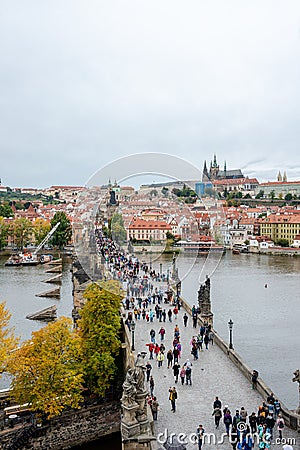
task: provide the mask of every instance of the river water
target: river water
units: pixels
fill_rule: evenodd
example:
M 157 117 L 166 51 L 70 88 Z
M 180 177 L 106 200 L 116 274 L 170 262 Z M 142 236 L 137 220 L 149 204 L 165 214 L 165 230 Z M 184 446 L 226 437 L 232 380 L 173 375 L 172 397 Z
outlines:
M 228 251 L 219 262 L 217 256 L 213 256 L 207 272 L 211 277 L 211 296 L 215 330 L 225 339 L 228 339 L 228 321 L 231 317 L 234 323 L 233 336 L 234 348 L 251 368 L 256 368 L 267 383 L 288 407 L 296 408 L 298 400 L 298 388 L 291 380 L 294 370 L 300 368 L 300 334 L 299 330 L 300 318 L 300 258 L 249 254 L 233 255 Z M 63 267 L 61 294 L 60 300 L 35 297 L 35 294 L 45 291 L 56 285 L 41 283 L 52 274 L 45 274 L 45 266 L 25 267 L 17 267 L 13 268 L 4 266 L 5 258 L 0 258 L 0 301 L 6 301 L 8 308 L 12 314 L 12 323 L 15 327 L 15 332 L 22 340 L 30 338 L 31 332 L 43 326 L 44 322 L 32 321 L 25 318 L 28 313 L 37 311 L 53 304 L 57 305 L 58 315 L 71 316 L 72 302 L 71 262 L 65 261 Z M 204 257 L 197 258 L 186 256 L 178 258 L 179 275 L 183 277 L 182 286 L 182 294 L 191 305 L 197 303 L 197 292 L 199 285 L 199 275 L 205 261 Z M 163 260 L 163 271 L 170 267 L 170 257 Z M 8 381 L 3 378 L 0 382 L 0 388 L 6 387 Z

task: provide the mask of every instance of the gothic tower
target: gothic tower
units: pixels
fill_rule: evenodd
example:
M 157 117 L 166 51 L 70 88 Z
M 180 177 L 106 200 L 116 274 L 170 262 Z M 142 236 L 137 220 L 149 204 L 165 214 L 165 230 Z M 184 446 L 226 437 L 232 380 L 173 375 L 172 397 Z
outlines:
M 217 163 L 216 154 L 214 154 L 214 160 L 212 164 L 211 162 L 210 173 L 210 179 L 213 180 L 217 179 L 218 174 L 219 170 L 219 165 Z
M 209 182 L 210 179 L 209 176 L 206 163 L 206 159 L 204 162 L 204 164 L 202 176 L 202 182 Z

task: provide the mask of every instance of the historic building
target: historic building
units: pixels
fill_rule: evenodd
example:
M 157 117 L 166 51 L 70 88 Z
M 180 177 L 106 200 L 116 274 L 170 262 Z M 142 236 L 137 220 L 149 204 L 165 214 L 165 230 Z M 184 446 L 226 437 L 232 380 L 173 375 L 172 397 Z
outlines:
M 244 178 L 244 176 L 241 170 L 240 169 L 228 170 L 227 169 L 226 161 L 225 160 L 224 166 L 224 170 L 220 170 L 220 166 L 217 162 L 216 154 L 214 157 L 213 161 L 211 161 L 209 170 L 208 172 L 206 161 L 204 161 L 204 165 L 202 177 L 202 182 L 213 182 L 214 180 L 218 180 L 235 179 Z
M 284 239 L 288 240 L 289 244 L 293 244 L 295 237 L 300 234 L 300 213 L 288 214 L 282 214 L 278 213 L 276 214 L 270 214 L 267 218 L 258 219 L 260 225 L 260 235 L 267 236 L 275 242 L 279 240 Z
M 134 239 L 137 241 L 165 241 L 167 232 L 172 232 L 172 226 L 166 222 L 162 220 L 145 220 L 140 218 L 134 217 L 130 223 L 127 231 L 128 235 L 128 240 Z

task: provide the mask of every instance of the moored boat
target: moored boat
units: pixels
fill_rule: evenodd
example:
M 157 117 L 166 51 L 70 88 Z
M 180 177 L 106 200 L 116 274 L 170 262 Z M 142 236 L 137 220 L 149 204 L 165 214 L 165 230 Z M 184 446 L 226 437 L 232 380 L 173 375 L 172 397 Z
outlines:
M 21 259 L 19 255 L 13 255 L 5 262 L 5 266 L 11 267 L 20 266 L 21 266 Z
M 225 252 L 225 248 L 223 246 L 216 244 L 216 242 L 212 240 L 206 240 L 204 241 L 179 241 L 173 246 L 177 248 L 179 248 L 178 247 L 185 252 L 196 252 L 200 254 L 207 254 L 210 252 Z

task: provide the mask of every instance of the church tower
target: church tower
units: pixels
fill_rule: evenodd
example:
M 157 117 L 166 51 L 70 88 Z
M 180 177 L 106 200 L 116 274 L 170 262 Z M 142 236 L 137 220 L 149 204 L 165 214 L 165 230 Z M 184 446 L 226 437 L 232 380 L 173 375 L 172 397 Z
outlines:
M 287 176 L 286 171 L 284 171 L 283 180 L 283 182 L 287 182 Z
M 214 159 L 212 164 L 211 162 L 210 173 L 210 179 L 213 180 L 217 179 L 219 170 L 219 165 L 217 163 L 216 154 L 214 154 Z
M 202 176 L 202 182 L 209 182 L 210 180 L 207 168 L 206 161 L 205 159 L 204 164 Z
M 280 170 L 277 177 L 277 181 L 279 182 L 282 182 L 282 176 Z

